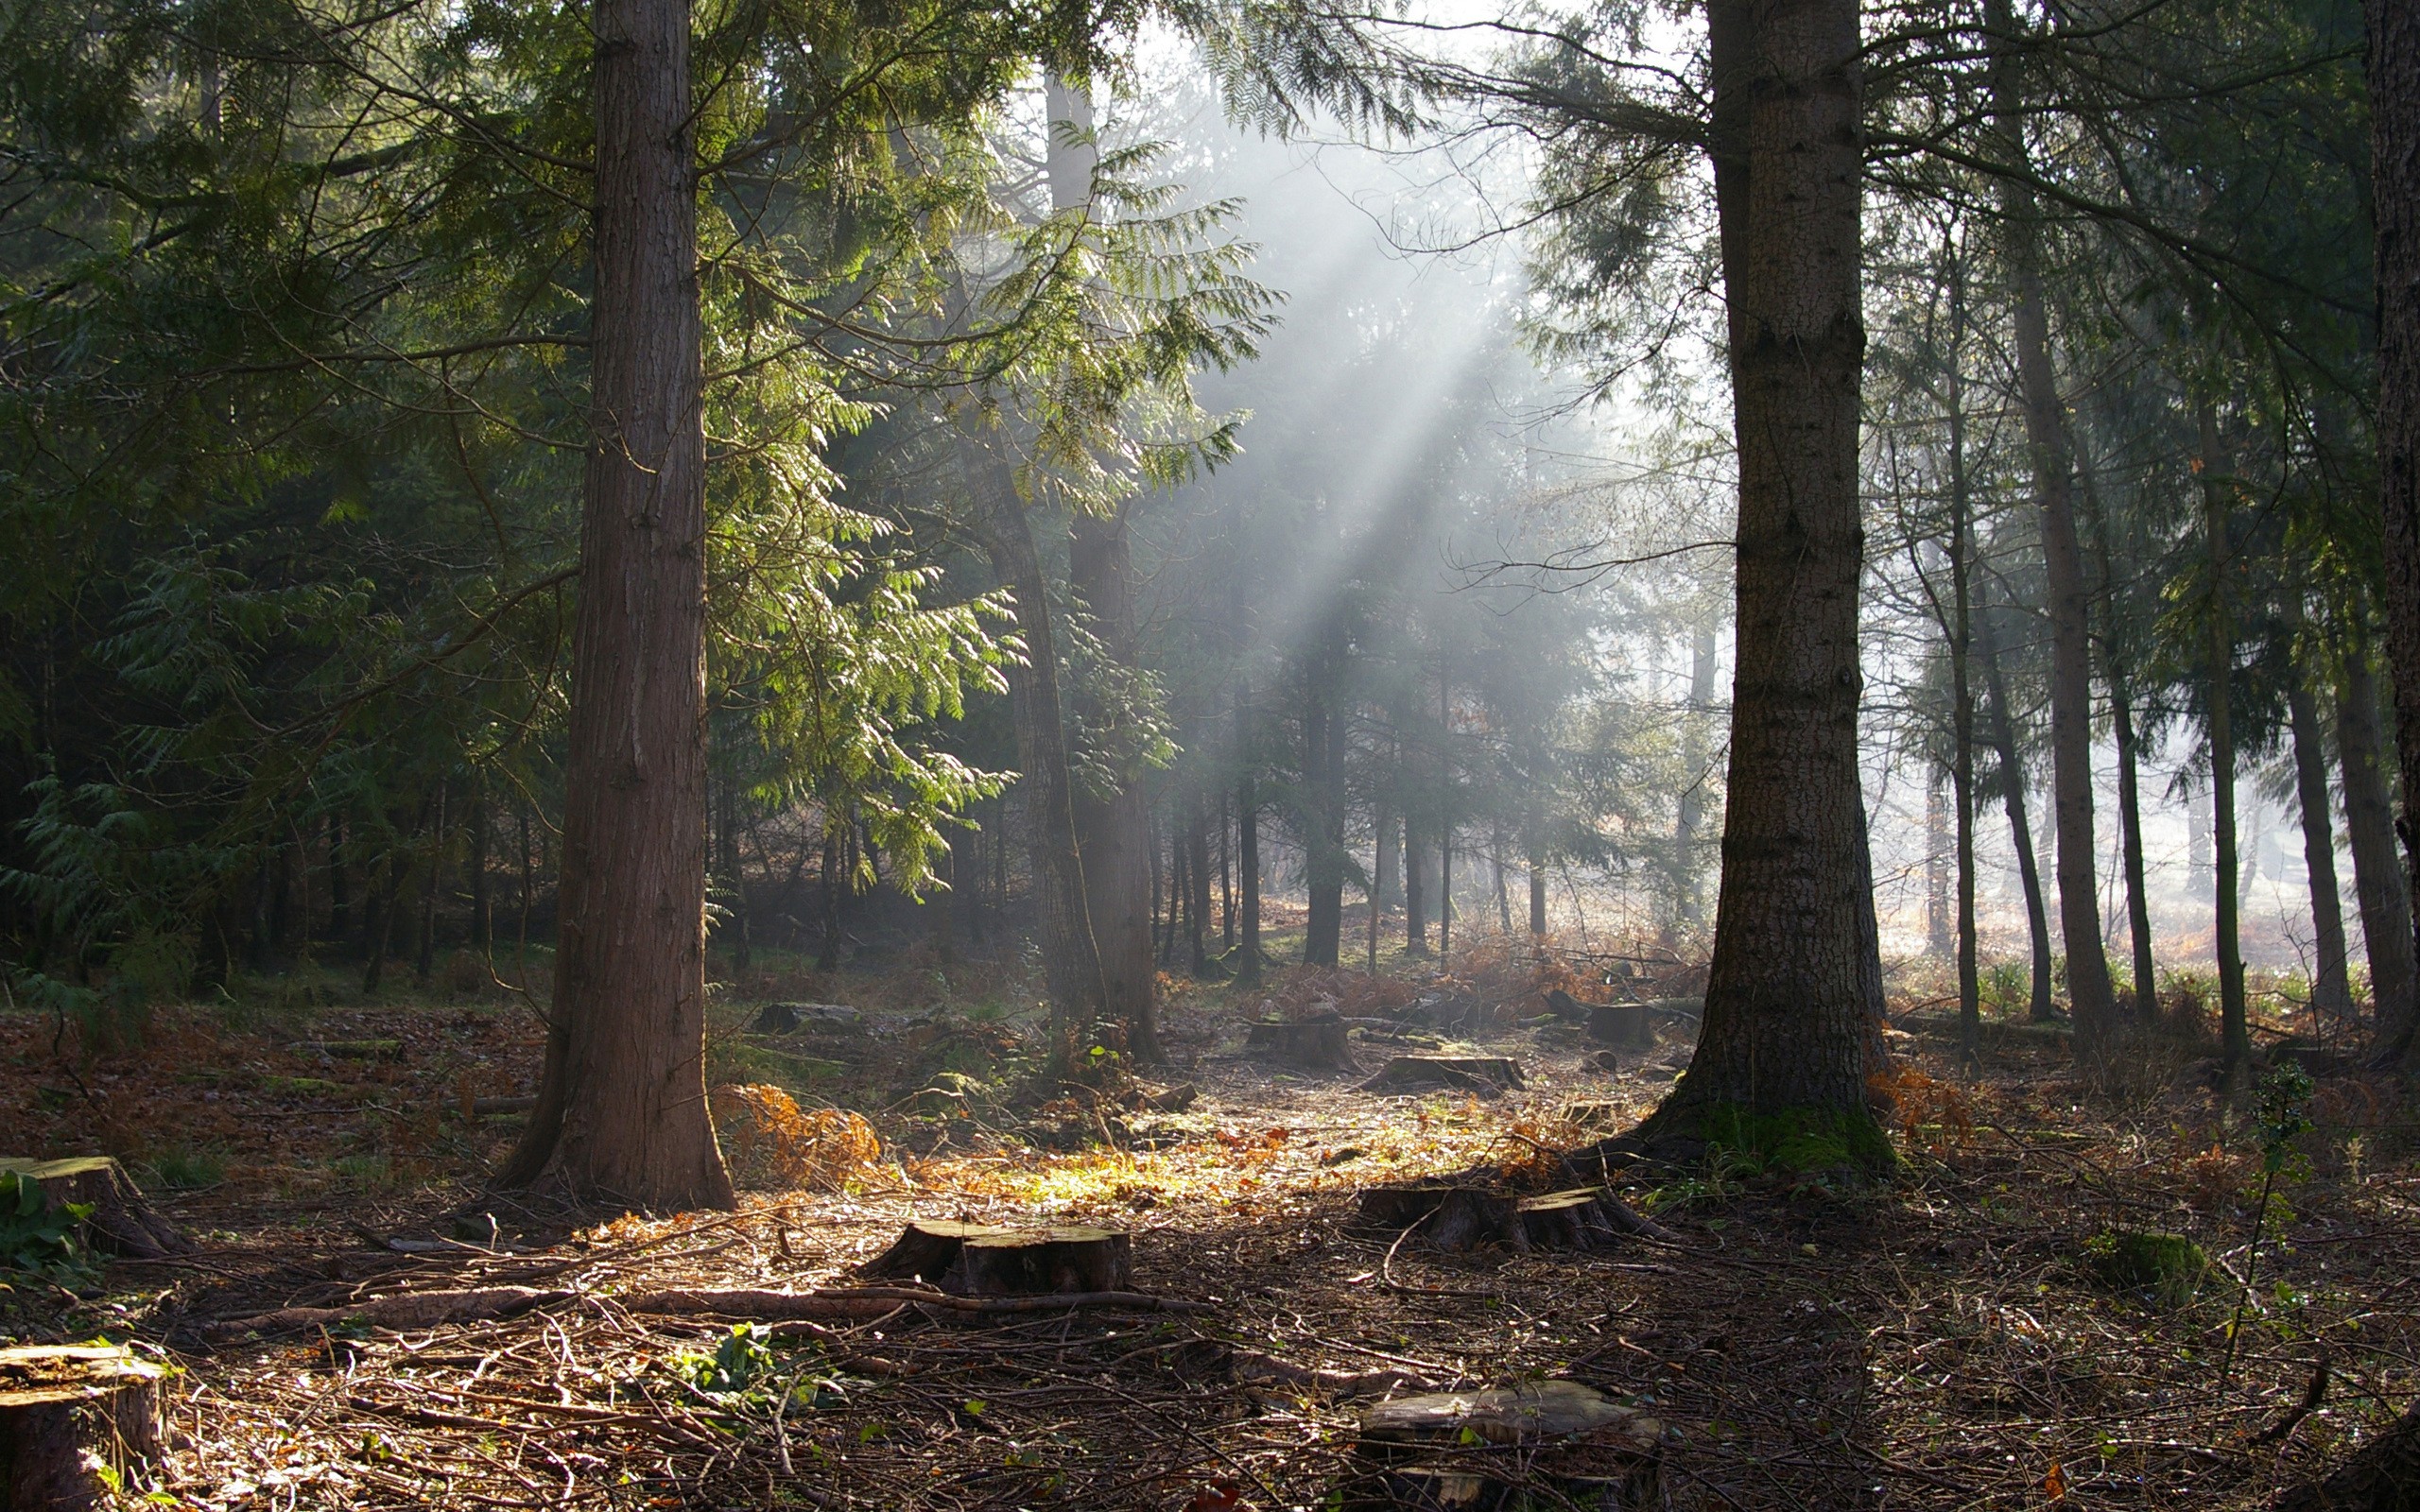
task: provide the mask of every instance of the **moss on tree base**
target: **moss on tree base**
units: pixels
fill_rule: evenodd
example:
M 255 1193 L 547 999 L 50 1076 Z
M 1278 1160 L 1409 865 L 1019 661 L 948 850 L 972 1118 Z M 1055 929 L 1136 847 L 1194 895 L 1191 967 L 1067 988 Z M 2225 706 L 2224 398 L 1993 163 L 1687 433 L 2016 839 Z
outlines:
M 1731 1102 L 1692 1105 L 1666 1104 L 1640 1127 L 1636 1138 L 1651 1153 L 1685 1148 L 1718 1160 L 1741 1173 L 1790 1175 L 1842 1171 L 1863 1177 L 1885 1176 L 1896 1170 L 1899 1161 L 1890 1137 L 1863 1107 L 1846 1110 L 1814 1108 L 1753 1108 Z

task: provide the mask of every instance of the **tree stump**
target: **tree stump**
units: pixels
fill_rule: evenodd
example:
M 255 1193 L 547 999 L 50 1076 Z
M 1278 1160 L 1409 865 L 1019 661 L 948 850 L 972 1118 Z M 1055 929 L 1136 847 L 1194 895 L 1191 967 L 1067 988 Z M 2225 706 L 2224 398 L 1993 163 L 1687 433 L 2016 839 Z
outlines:
M 1596 1130 L 1616 1127 L 1623 1122 L 1620 1105 L 1602 1101 L 1583 1101 L 1568 1104 L 1562 1115 L 1564 1121 L 1584 1130 Z
M 1054 1228 L 969 1239 L 960 1250 L 960 1286 L 945 1288 L 976 1296 L 1019 1296 L 1118 1291 L 1132 1288 L 1131 1237 L 1124 1232 L 1090 1228 Z
M 1374 1226 L 1401 1232 L 1410 1230 L 1410 1241 L 1440 1251 L 1463 1252 L 1492 1246 L 1520 1254 L 1541 1249 L 1590 1249 L 1616 1244 L 1621 1228 L 1606 1206 L 1601 1188 L 1572 1189 L 1526 1198 L 1470 1187 L 1409 1185 L 1364 1189 L 1358 1197 L 1360 1215 Z
M 1005 1227 L 942 1219 L 919 1219 L 909 1223 L 885 1252 L 856 1268 L 860 1276 L 876 1279 L 919 1280 L 948 1289 L 944 1278 L 957 1274 L 963 1246 L 969 1240 L 1012 1233 Z
M 1518 1063 L 1508 1057 L 1429 1056 L 1404 1056 L 1391 1058 L 1384 1068 L 1358 1087 L 1366 1091 L 1403 1092 L 1438 1089 L 1467 1091 L 1491 1095 L 1505 1090 L 1527 1086 Z
M 917 1220 L 881 1255 L 858 1268 L 865 1278 L 920 1279 L 949 1293 L 980 1296 L 1018 1296 L 1127 1290 L 1131 1284 L 1131 1237 L 1124 1232 L 1088 1228 L 1017 1228 L 948 1220 Z
M 148 1204 L 140 1190 L 112 1158 L 95 1156 L 46 1161 L 0 1158 L 0 1172 L 13 1173 L 21 1182 L 31 1182 L 41 1190 L 47 1210 L 55 1211 L 67 1203 L 89 1204 L 93 1211 L 83 1223 L 96 1245 L 127 1258 L 148 1259 L 192 1252 L 194 1245 Z
M 1590 1037 L 1601 1043 L 1635 1049 L 1652 1048 L 1654 1041 L 1654 1022 L 1645 1004 L 1591 1005 L 1589 1011 L 1588 1029 Z
M 1529 1504 L 1524 1487 L 1548 1491 L 1551 1503 L 1614 1512 L 1660 1504 L 1661 1422 L 1578 1383 L 1548 1381 L 1504 1388 L 1404 1397 L 1379 1403 L 1363 1413 L 1355 1452 L 1362 1470 L 1345 1486 L 1341 1505 L 1358 1512 L 1409 1506 L 1448 1512 L 1499 1512 Z
M 12 1512 L 79 1512 L 97 1503 L 104 1491 L 103 1469 L 121 1478 L 134 1463 L 157 1457 L 161 1429 L 159 1384 L 164 1368 L 113 1346 L 26 1346 L 0 1349 L 0 1504 Z
M 1309 1069 L 1350 1071 L 1358 1070 L 1348 1046 L 1349 1026 L 1338 1016 L 1331 1014 L 1295 1022 L 1261 1022 L 1250 1025 L 1246 1046 L 1293 1065 Z
M 750 1032 L 762 1035 L 786 1036 L 805 1027 L 831 1031 L 857 1030 L 865 1027 L 862 1010 L 839 1005 L 779 1002 L 766 1004 L 751 1022 Z

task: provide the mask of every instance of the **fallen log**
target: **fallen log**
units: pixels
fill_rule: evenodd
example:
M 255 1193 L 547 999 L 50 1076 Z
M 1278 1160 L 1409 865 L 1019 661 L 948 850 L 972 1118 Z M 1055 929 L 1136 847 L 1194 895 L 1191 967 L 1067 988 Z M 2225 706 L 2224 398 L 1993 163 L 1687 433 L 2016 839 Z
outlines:
M 2273 1512 L 2413 1512 L 2420 1507 L 2420 1400 L 2416 1400 L 2395 1423 L 2356 1452 L 2326 1476 L 2301 1484 L 2279 1493 L 2271 1503 Z
M 1184 1313 L 1209 1311 L 1208 1303 L 1129 1291 L 977 1297 L 915 1287 L 848 1287 L 806 1293 L 786 1293 L 759 1290 L 669 1290 L 624 1297 L 619 1303 L 633 1313 L 671 1315 L 706 1315 L 772 1321 L 879 1316 L 909 1304 L 953 1313 L 975 1314 L 1019 1314 L 1090 1309 Z
M 500 1320 L 571 1298 L 573 1292 L 501 1286 L 465 1290 L 435 1290 L 371 1297 L 340 1307 L 293 1307 L 204 1326 L 204 1335 L 217 1340 L 351 1323 L 389 1330 L 421 1329 L 459 1323 Z
M 1391 1058 L 1383 1069 L 1358 1086 L 1359 1091 L 1400 1092 L 1443 1089 L 1474 1091 L 1488 1095 L 1527 1087 L 1519 1063 L 1504 1057 L 1401 1056 Z
M 192 1252 L 195 1245 L 151 1207 L 138 1187 L 112 1158 L 98 1155 L 46 1161 L 0 1158 L 0 1171 L 39 1188 L 46 1210 L 54 1212 L 66 1204 L 88 1205 L 92 1211 L 81 1223 L 97 1246 L 130 1259 L 155 1259 Z
M 45 1346 L 0 1348 L 0 1504 L 12 1512 L 80 1512 L 98 1503 L 111 1484 L 124 1485 L 129 1469 L 158 1456 L 161 1433 L 160 1383 L 165 1368 L 119 1346 Z
M 1593 1507 L 1641 1507 L 1660 1504 L 1661 1421 L 1577 1383 L 1548 1380 L 1512 1387 L 1395 1398 L 1364 1412 L 1354 1452 L 1359 1469 L 1342 1489 L 1340 1504 L 1353 1512 L 1402 1507 L 1475 1508 L 1525 1504 L 1519 1487 L 1546 1490 L 1555 1504 Z

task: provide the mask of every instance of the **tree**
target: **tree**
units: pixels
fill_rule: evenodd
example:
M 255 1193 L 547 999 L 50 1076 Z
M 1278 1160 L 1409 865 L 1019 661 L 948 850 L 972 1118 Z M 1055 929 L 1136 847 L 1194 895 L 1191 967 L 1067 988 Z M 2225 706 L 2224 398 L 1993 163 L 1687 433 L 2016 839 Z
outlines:
M 2407 881 L 2420 874 L 2420 10 L 2395 0 L 2367 0 L 2367 74 L 2373 135 L 2372 168 L 2375 218 L 2378 397 L 2376 425 L 2385 555 L 2387 648 L 2394 684 L 2404 810 L 2401 830 L 2407 855 Z M 2400 1043 L 2387 1047 L 2406 1067 L 2417 1066 L 2411 1026 L 2420 1017 L 2411 1005 L 2397 1005 L 2392 1016 L 2401 1025 Z M 2420 930 L 2420 886 L 2407 885 L 2415 912 L 2415 930 Z
M 598 0 L 593 89 L 596 132 L 592 416 L 579 553 L 583 585 L 575 629 L 560 936 L 544 1065 L 527 1133 L 496 1177 L 500 1185 L 558 1184 L 578 1196 L 603 1196 L 654 1208 L 732 1207 L 735 1197 L 708 1118 L 703 1074 L 705 846 L 705 458 L 688 4 L 683 0 Z

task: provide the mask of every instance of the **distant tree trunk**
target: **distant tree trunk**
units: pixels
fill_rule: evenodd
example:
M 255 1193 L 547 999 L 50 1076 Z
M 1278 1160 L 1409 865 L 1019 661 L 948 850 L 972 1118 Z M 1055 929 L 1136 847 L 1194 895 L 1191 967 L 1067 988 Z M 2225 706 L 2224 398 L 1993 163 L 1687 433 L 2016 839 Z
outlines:
M 1499 927 L 1508 937 L 1512 932 L 1512 924 L 1504 861 L 1504 838 L 1500 827 L 1490 834 L 1489 857 L 1494 895 L 1499 917 Z
M 527 968 L 534 891 L 534 867 L 531 830 L 527 805 L 518 805 L 518 917 L 516 960 L 521 985 L 526 988 L 527 981 Z
M 391 940 L 397 883 L 395 856 L 390 849 L 372 862 L 367 910 L 364 922 L 365 961 L 361 990 L 365 997 L 376 994 L 381 985 Z
M 595 123 L 591 435 L 585 476 L 554 1000 L 539 1096 L 522 1141 L 496 1177 L 506 1188 L 547 1182 L 573 1194 L 659 1209 L 734 1206 L 735 1196 L 709 1119 L 703 1076 L 705 845 L 704 453 L 689 12 L 685 0 L 597 0 L 593 9 Z
M 493 955 L 493 910 L 490 870 L 490 840 L 491 817 L 483 784 L 475 788 L 469 819 L 471 901 L 470 945 L 485 961 Z
M 1333 779 L 1341 742 L 1341 711 L 1337 706 L 1336 682 L 1340 670 L 1331 663 L 1323 632 L 1320 648 L 1308 657 L 1304 671 L 1303 741 L 1304 833 L 1307 910 L 1303 959 L 1306 964 L 1330 967 L 1339 965 L 1343 872 L 1340 825 L 1340 795 Z
M 2004 803 L 2010 820 L 2031 934 L 2031 966 L 2030 1018 L 2036 1022 L 2052 1019 L 2052 954 L 2040 878 L 2028 815 L 2025 770 L 2015 738 L 2008 693 L 1997 652 L 1993 617 L 1979 594 L 1976 620 L 1976 652 L 1982 663 L 1985 684 L 1991 699 L 1994 741 L 2000 771 Z
M 1374 894 L 1372 902 L 1374 914 L 1392 901 L 1398 885 L 1397 869 L 1399 863 L 1394 836 L 1396 818 L 1384 799 L 1374 800 L 1374 850 L 1372 872 Z
M 1880 980 L 1858 760 L 1858 599 L 1863 543 L 1858 466 L 1863 329 L 1859 299 L 1861 131 L 1858 0 L 1710 0 L 1712 134 L 1738 462 L 1735 675 L 1720 893 L 1699 1046 L 1692 1063 L 1649 1126 L 1674 1130 L 1724 1105 L 1761 1111 L 1797 1108 L 1871 1128 L 1865 1099 L 1876 1044 Z
M 1957 918 L 1957 969 L 1962 1053 L 1967 1067 L 1977 1066 L 1979 1056 L 1979 971 L 1976 867 L 1975 703 L 1972 675 L 1974 615 L 1974 550 L 1971 482 L 1967 465 L 1962 366 L 1967 319 L 1963 261 L 1953 258 L 1949 266 L 1951 346 L 1945 370 L 1952 510 L 1948 552 L 1952 584 L 1951 618 L 1946 629 L 1952 683 L 1953 756 L 1951 773 L 1955 811 Z
M 441 781 L 435 798 L 434 823 L 429 832 L 430 850 L 424 872 L 421 908 L 415 935 L 415 984 L 425 989 L 432 978 L 439 897 L 442 887 L 448 835 L 449 783 Z
M 2148 1025 L 2156 1015 L 2157 996 L 2139 799 L 2139 742 L 2135 726 L 2131 696 L 2132 656 L 2116 588 L 2115 554 L 2110 543 L 2107 511 L 2100 507 L 2088 467 L 2079 470 L 2084 499 L 2092 524 L 2105 630 L 2100 642 L 2118 764 L 2118 804 L 2121 865 L 2126 891 L 2132 960 L 2132 1000 L 2135 1022 Z
M 1075 824 L 1094 936 L 1098 950 L 1107 1017 L 1125 1024 L 1128 1052 L 1145 1066 L 1160 1064 L 1149 890 L 1152 864 L 1149 802 L 1141 771 L 1125 771 L 1115 791 L 1099 795 L 1079 784 L 1074 793 Z M 1128 518 L 1122 508 L 1109 519 L 1080 516 L 1071 524 L 1069 557 L 1070 584 L 1089 613 L 1103 652 L 1123 666 L 1137 666 Z M 1114 711 L 1093 710 L 1104 728 L 1114 719 Z
M 1424 850 L 1424 835 L 1409 812 L 1404 817 L 1405 855 L 1404 877 L 1405 916 L 1405 955 L 1424 958 L 1428 954 L 1426 909 L 1427 896 L 1427 864 Z
M 2395 852 L 2393 811 L 2384 768 L 2384 745 L 2378 726 L 2380 700 L 2371 662 L 2371 648 L 2360 621 L 2367 606 L 2356 604 L 2348 613 L 2336 705 L 2347 831 L 2371 982 L 2376 1052 L 2390 1064 L 2401 1054 L 2420 1015 L 2420 966 L 2415 966 L 2415 942 L 2405 923 L 2411 912 L 2404 872 Z
M 825 812 L 818 877 L 819 921 L 821 937 L 817 964 L 819 971 L 830 972 L 839 967 L 841 941 L 840 909 L 845 864 L 845 846 L 829 811 Z
M 1256 986 L 1262 979 L 1263 959 L 1260 942 L 1259 808 L 1252 762 L 1251 695 L 1249 679 L 1239 679 L 1234 698 L 1238 771 L 1236 785 L 1237 836 L 1237 874 L 1241 892 L 1238 925 L 1240 963 L 1235 979 L 1244 986 Z
M 1927 911 L 1927 954 L 1937 959 L 1948 959 L 1954 951 L 1950 898 L 1949 820 L 1946 802 L 1947 766 L 1939 765 L 1927 773 L 1926 835 Z
M 2236 751 L 2230 717 L 2234 648 L 2227 579 L 2234 567 L 2229 543 L 2216 420 L 2207 400 L 2197 398 L 2194 404 L 2199 433 L 2206 544 L 2211 589 L 2207 628 L 2208 730 L 2212 765 L 2213 837 L 2216 871 L 2215 945 L 2220 978 L 2224 1065 L 2229 1081 L 2239 1081 L 2248 1072 L 2251 1051 L 2238 923 L 2238 870 L 2239 860 L 2236 824 Z
M 1207 829 L 1208 820 L 1198 793 L 1190 794 L 1189 816 L 1186 834 L 1187 865 L 1192 884 L 1188 907 L 1189 972 L 1198 979 L 1206 974 L 1208 961 L 1205 935 L 1210 909 L 1211 883 Z
M 2294 759 L 2317 959 L 2311 988 L 2311 1002 L 2319 1012 L 2343 1022 L 2353 1017 L 2347 965 L 2348 949 L 2335 868 L 2326 752 L 2316 702 L 2308 681 L 2297 664 L 2287 668 L 2290 736 Z
M 1454 774 L 1452 749 L 1453 727 L 1450 674 L 1441 672 L 1439 693 L 1440 746 L 1438 763 L 1439 820 L 1437 840 L 1438 859 L 1438 951 L 1441 967 L 1450 966 L 1452 924 L 1458 915 L 1454 901 L 1452 866 L 1454 831 L 1453 805 Z
M 1530 932 L 1533 937 L 1543 937 L 1547 932 L 1547 883 L 1545 859 L 1533 843 L 1528 858 L 1528 894 Z
M 1232 845 L 1232 829 L 1228 814 L 1229 797 L 1221 788 L 1218 808 L 1219 855 L 1222 955 L 1232 954 L 1236 945 L 1236 916 Z
M 2056 864 L 2076 1054 L 2089 1063 L 2105 1059 L 2116 1015 L 2100 924 L 2091 754 L 2092 719 L 2088 600 L 2075 516 L 2072 460 L 2050 347 L 2040 259 L 2040 231 L 2033 196 L 2019 178 L 2002 178 L 1999 189 L 2007 234 L 2005 251 L 2014 284 L 2015 352 L 2048 580 L 2048 614 L 2051 630 L 2050 719 Z M 1986 0 L 1986 28 L 1996 41 L 1991 72 L 1995 125 L 2006 160 L 2021 168 L 2028 163 L 2017 76 L 2019 44 L 2011 0 Z
M 2379 390 L 2377 422 L 2386 563 L 2388 655 L 2394 691 L 2404 815 L 2401 826 L 2407 868 L 2420 868 L 2420 9 L 2404 0 L 2367 0 L 2367 79 L 2373 135 L 2372 195 L 2376 225 L 2375 285 L 2377 291 Z M 2409 1031 L 2414 1017 L 2406 1015 L 2398 1045 L 2406 1067 L 2420 1063 L 2420 1039 Z M 2406 871 L 2407 901 L 2420 910 L 2420 889 Z
M 326 817 L 325 825 L 328 864 L 328 889 L 331 902 L 327 938 L 341 944 L 350 939 L 353 927 L 348 869 L 344 851 L 346 830 L 341 815 L 332 814 Z
M 970 486 L 981 504 L 985 539 L 996 579 L 1011 590 L 1017 629 L 1026 645 L 1024 663 L 1008 667 L 1012 719 L 1031 824 L 1030 851 L 1046 982 L 1051 1006 L 1052 1064 L 1063 1070 L 1080 1048 L 1077 1042 L 1102 1017 L 1107 999 L 1074 815 L 1074 794 L 1047 585 L 1024 507 L 1005 464 L 978 454 L 970 437 L 960 440 Z
M 720 927 L 728 940 L 735 967 L 741 971 L 750 969 L 752 954 L 751 922 L 745 879 L 741 869 L 737 782 L 728 777 L 717 785 L 716 810 L 717 868 L 725 917 Z

